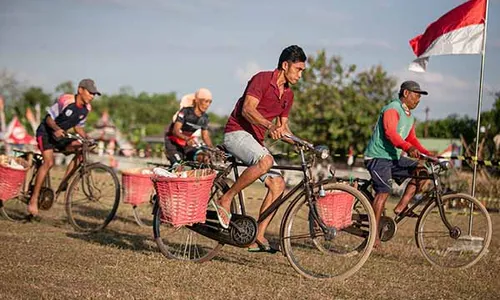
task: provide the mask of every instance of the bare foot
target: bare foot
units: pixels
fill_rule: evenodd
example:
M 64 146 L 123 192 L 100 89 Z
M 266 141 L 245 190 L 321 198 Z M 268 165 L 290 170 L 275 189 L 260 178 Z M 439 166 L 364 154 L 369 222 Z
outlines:
M 37 216 L 39 214 L 38 207 L 36 205 L 32 206 L 33 205 L 28 205 L 27 208 L 28 213 L 34 215 L 32 216 Z
M 373 247 L 375 249 L 379 249 L 381 245 L 381 241 L 380 239 L 376 239 L 374 244 Z
M 216 201 L 215 202 L 217 205 L 223 208 L 228 212 L 230 212 L 231 209 L 230 208 L 232 199 L 227 199 L 226 195 L 224 195 Z

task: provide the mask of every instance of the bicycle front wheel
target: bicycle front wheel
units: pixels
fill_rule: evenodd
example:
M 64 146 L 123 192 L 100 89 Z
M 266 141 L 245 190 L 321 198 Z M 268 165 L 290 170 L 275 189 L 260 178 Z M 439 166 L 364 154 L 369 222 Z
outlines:
M 120 188 L 119 181 L 114 171 L 109 166 L 98 163 L 85 167 L 84 171 L 77 174 L 73 179 L 66 194 L 66 210 L 69 222 L 77 231 L 92 232 L 98 231 L 104 229 L 111 221 L 114 217 L 118 208 L 120 197 Z
M 491 240 L 492 232 L 492 225 L 490 216 L 485 207 L 475 198 L 466 194 L 451 194 L 442 196 L 443 207 L 446 219 L 452 226 L 451 232 L 444 224 L 440 214 L 439 209 L 435 202 L 430 203 L 423 211 L 421 216 L 417 222 L 415 235 L 418 247 L 422 254 L 432 265 L 449 268 L 467 268 L 477 263 L 486 252 Z
M 352 275 L 361 268 L 368 258 L 372 250 L 375 239 L 375 231 L 376 225 L 374 213 L 370 203 L 360 191 L 348 185 L 339 183 L 330 183 L 323 186 L 325 197 L 319 197 L 319 189 L 314 189 L 315 198 L 313 202 L 323 223 L 328 226 L 331 232 L 325 232 L 318 224 L 312 215 L 305 193 L 301 194 L 290 206 L 285 214 L 284 221 L 281 231 L 283 242 L 284 253 L 295 270 L 303 276 L 313 279 L 331 279 L 342 280 Z
M 186 226 L 182 226 L 176 227 L 166 222 L 161 222 L 161 210 L 157 202 L 158 198 L 155 201 L 155 211 L 153 223 L 154 238 L 160 250 L 167 258 L 201 263 L 212 259 L 219 251 L 223 245 L 217 241 L 204 236 L 198 233 Z M 223 195 L 229 188 L 225 182 L 216 180 L 212 188 L 210 199 L 215 201 Z

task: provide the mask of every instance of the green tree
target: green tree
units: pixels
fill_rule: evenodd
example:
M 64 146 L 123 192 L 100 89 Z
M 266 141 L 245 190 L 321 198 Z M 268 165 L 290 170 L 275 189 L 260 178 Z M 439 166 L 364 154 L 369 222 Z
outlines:
M 375 66 L 366 71 L 356 73 L 356 65 L 343 65 L 340 57 L 336 56 L 328 58 L 325 51 L 319 51 L 316 56 L 309 56 L 306 69 L 303 73 L 303 79 L 293 87 L 295 94 L 295 103 L 290 116 L 291 129 L 296 134 L 315 143 L 325 144 L 337 153 L 345 153 L 351 144 L 358 153 L 363 152 L 371 135 L 381 107 L 391 99 L 396 85 L 395 79 L 389 76 L 381 66 Z
M 72 94 L 76 92 L 76 89 L 75 89 L 72 81 L 67 81 L 60 83 L 55 89 L 56 93 L 61 94 Z
M 4 69 L 0 73 L 0 95 L 4 100 L 6 105 L 11 104 L 19 99 L 25 89 L 24 85 L 20 81 L 15 78 L 14 74 L 11 73 Z

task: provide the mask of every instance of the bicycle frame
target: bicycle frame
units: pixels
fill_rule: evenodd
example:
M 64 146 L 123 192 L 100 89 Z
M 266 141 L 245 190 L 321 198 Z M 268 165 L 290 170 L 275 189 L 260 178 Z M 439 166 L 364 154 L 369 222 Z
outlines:
M 75 135 L 70 135 L 70 138 L 74 138 L 82 143 L 82 148 L 74 152 L 75 157 L 73 159 L 76 163 L 75 167 L 66 175 L 63 178 L 59 184 L 57 189 L 55 192 L 55 198 L 57 199 L 59 195 L 62 191 L 64 184 L 69 182 L 69 181 L 76 173 L 80 171 L 84 171 L 86 167 L 97 163 L 88 163 L 89 146 L 88 142 Z M 25 193 L 30 193 L 35 180 L 39 169 L 43 163 L 43 155 L 32 152 L 16 151 L 25 155 L 32 156 L 33 168 L 34 168 L 33 173 L 29 182 L 25 181 L 25 185 L 23 189 Z M 51 188 L 50 169 L 45 179 L 45 186 Z M 61 152 L 64 154 L 71 154 L 66 152 Z
M 259 218 L 257 221 L 258 224 L 277 211 L 281 205 L 291 198 L 298 190 L 304 190 L 309 204 L 312 204 L 313 194 L 313 190 L 315 186 L 331 182 L 334 180 L 328 179 L 315 183 L 312 178 L 310 169 L 311 165 L 308 163 L 303 149 L 299 147 L 299 151 L 301 159 L 301 166 L 294 166 L 290 165 L 286 166 L 272 166 L 271 169 L 275 170 L 300 171 L 304 174 L 302 180 L 286 193 L 281 195 L 266 209 L 261 213 Z M 226 178 L 232 170 L 236 181 L 239 177 L 238 167 L 248 167 L 248 166 L 240 162 L 233 160 L 230 165 L 224 168 L 214 168 L 220 172 L 216 179 L 222 178 Z M 324 231 L 329 231 L 328 227 L 327 227 L 318 215 L 316 209 L 311 209 L 312 216 Z M 238 194 L 239 205 L 240 205 L 242 215 L 246 215 L 245 203 L 244 202 L 244 197 L 241 191 Z M 314 208 L 314 205 L 309 206 Z
M 401 213 L 401 216 L 398 216 L 393 220 L 398 224 L 406 217 L 408 212 L 413 212 L 416 207 L 425 202 L 428 202 L 424 207 L 424 209 L 430 205 L 435 202 L 439 212 L 441 219 L 448 230 L 452 231 L 454 228 L 449 222 L 446 217 L 441 196 L 442 196 L 442 188 L 441 183 L 438 172 L 432 168 L 432 172 L 427 176 L 410 176 L 410 178 L 421 180 L 431 180 L 433 184 L 433 188 L 426 192 L 422 198 L 418 200 L 406 210 Z

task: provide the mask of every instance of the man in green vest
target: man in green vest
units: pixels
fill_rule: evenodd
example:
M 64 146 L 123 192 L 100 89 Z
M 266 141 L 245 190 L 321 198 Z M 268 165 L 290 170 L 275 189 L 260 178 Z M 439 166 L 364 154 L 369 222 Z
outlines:
M 416 81 L 406 81 L 401 84 L 398 99 L 393 100 L 382 109 L 365 153 L 365 164 L 372 178 L 375 195 L 373 206 L 377 224 L 377 228 L 379 228 L 381 215 L 390 192 L 393 179 L 400 182 L 414 174 L 418 166 L 418 161 L 401 155 L 403 151 L 413 158 L 419 158 L 420 153 L 430 155 L 429 151 L 421 145 L 415 134 L 415 119 L 411 112 L 420 102 L 421 95 L 429 95 L 426 91 L 422 90 Z M 417 183 L 414 178 L 408 185 L 402 198 L 393 211 L 397 215 L 404 211 L 417 189 Z M 374 247 L 378 247 L 380 243 L 379 235 L 377 235 Z

